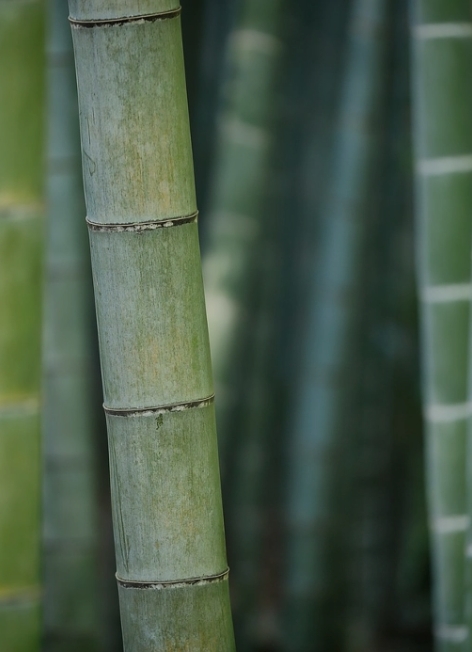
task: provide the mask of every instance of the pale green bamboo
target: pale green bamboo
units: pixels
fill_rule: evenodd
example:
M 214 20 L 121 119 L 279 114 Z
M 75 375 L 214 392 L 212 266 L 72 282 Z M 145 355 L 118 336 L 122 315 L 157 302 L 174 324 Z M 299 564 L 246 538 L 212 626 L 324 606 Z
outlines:
M 0 6 L 0 307 L 0 649 L 10 652 L 32 652 L 39 649 L 40 627 L 40 585 L 39 572 L 40 530 L 39 515 L 40 493 L 39 389 L 40 369 L 40 305 L 43 196 L 42 189 L 43 75 L 44 19 L 42 1 L 12 2 L 1 0 Z
M 48 153 L 47 169 L 48 219 L 45 270 L 45 289 L 43 359 L 43 575 L 44 589 L 43 612 L 44 649 L 50 651 L 97 650 L 100 644 L 99 578 L 98 569 L 98 502 L 96 476 L 96 452 L 93 440 L 96 385 L 94 381 L 93 302 L 87 229 L 83 219 L 85 208 L 82 185 L 78 109 L 72 43 L 66 3 L 62 0 L 48 0 L 48 22 L 49 28 L 47 54 L 48 84 Z
M 220 120 L 220 131 L 214 164 L 214 172 L 204 236 L 204 277 L 215 383 L 218 401 L 217 410 L 220 450 L 224 471 L 227 466 L 238 383 L 246 358 L 244 354 L 251 328 L 250 299 L 258 248 L 270 220 L 264 205 L 267 176 L 270 169 L 277 83 L 283 49 L 281 38 L 283 0 L 243 0 L 235 28 L 229 38 L 227 59 L 230 72 L 225 103 Z
M 213 388 L 198 242 L 195 194 L 183 64 L 179 5 L 175 0 L 140 0 L 118 3 L 107 0 L 69 0 L 79 93 L 84 179 L 108 431 L 116 555 L 124 647 L 127 652 L 149 652 L 153 650 L 231 651 L 234 647 L 230 610 L 213 402 Z
M 470 250 L 472 222 L 472 28 L 470 4 L 468 0 L 417 0 L 413 3 L 414 17 L 412 32 L 413 47 L 414 139 L 415 143 L 418 283 L 421 305 L 423 364 L 423 396 L 427 443 L 427 481 L 433 564 L 435 627 L 436 646 L 441 650 L 458 649 L 467 637 L 464 610 L 465 535 L 469 520 L 466 511 L 465 462 L 467 415 L 467 360 L 470 299 Z

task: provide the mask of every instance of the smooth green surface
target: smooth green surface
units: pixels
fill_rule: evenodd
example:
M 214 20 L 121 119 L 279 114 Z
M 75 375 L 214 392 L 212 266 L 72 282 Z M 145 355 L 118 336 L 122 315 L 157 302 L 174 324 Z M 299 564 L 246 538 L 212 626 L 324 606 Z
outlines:
M 0 79 L 2 91 L 2 99 L 0 103 L 1 146 L 0 163 L 0 211 L 3 207 L 40 202 L 43 179 L 42 158 L 43 132 L 43 116 L 42 105 L 44 89 L 44 62 L 43 51 L 44 45 L 43 2 L 39 0 L 30 2 L 0 2 Z
M 427 403 L 449 404 L 465 402 L 467 395 L 467 375 L 468 369 L 467 352 L 469 340 L 469 318 L 470 306 L 468 301 L 452 301 L 443 303 L 426 303 L 423 307 L 423 317 L 425 324 L 423 333 L 425 350 L 429 355 L 424 355 L 424 385 Z
M 40 436 L 39 413 L 41 271 L 42 227 L 42 175 L 44 48 L 43 4 L 39 1 L 26 3 L 0 2 L 0 314 L 0 649 L 10 652 L 33 652 L 39 649 L 40 551 Z
M 117 574 L 121 579 L 140 581 L 176 581 L 186 578 L 207 576 L 224 572 L 227 568 L 223 536 L 223 519 L 221 503 L 213 498 L 219 494 L 219 478 L 215 431 L 214 405 L 196 408 L 156 415 L 122 417 L 108 416 L 111 483 L 113 490 L 115 545 L 117 553 Z
M 181 37 L 180 17 L 163 21 L 130 23 L 117 26 L 88 28 L 72 27 L 78 75 L 83 157 L 83 169 L 88 219 L 102 223 L 130 223 L 189 215 L 195 212 L 196 204 Z M 93 106 L 80 98 L 85 89 L 94 97 Z
M 37 652 L 39 648 L 40 612 L 38 601 L 36 600 L 32 602 L 27 602 L 20 606 L 13 604 L 9 606 L 1 605 L 0 612 L 0 648 L 6 652 Z
M 469 0 L 418 0 L 415 5 L 415 10 L 417 13 L 417 21 L 421 23 L 465 22 L 469 21 L 468 13 L 470 9 L 470 5 Z
M 39 442 L 39 417 L 35 414 L 21 416 L 21 412 L 12 410 L 10 415 L 0 414 L 0 599 L 4 592 L 38 589 L 39 577 L 39 521 L 40 517 L 39 472 L 40 459 Z M 0 613 L 2 605 L 0 600 Z
M 90 236 L 102 366 L 105 405 L 115 408 L 142 408 L 198 400 L 213 394 L 210 362 L 208 354 L 208 340 L 197 234 L 197 224 L 193 223 L 141 232 L 91 232 Z
M 230 615 L 228 581 L 224 580 L 208 584 L 196 584 L 191 587 L 143 590 L 137 589 L 120 589 L 120 605 L 123 613 L 125 649 L 135 652 L 160 652 L 166 650 L 174 652 L 233 652 L 234 648 L 232 641 L 232 625 Z M 135 614 L 139 614 L 145 626 L 138 623 Z M 156 614 L 162 614 L 161 618 L 156 623 Z
M 8 217 L 0 213 L 0 304 L 2 308 L 0 314 L 0 405 L 19 402 L 31 396 L 36 397 L 38 391 L 40 371 L 40 335 L 38 323 L 40 313 L 41 247 L 43 224 L 40 214 L 34 208 L 31 212 L 26 208 L 24 216 L 20 207 L 18 217 Z
M 469 259 L 470 243 L 467 234 L 470 230 L 470 207 L 472 203 L 472 175 L 469 171 L 460 173 L 440 175 L 418 180 L 420 185 L 418 197 L 421 207 L 420 225 L 423 241 L 420 246 L 424 257 L 422 264 L 426 283 L 434 285 L 439 284 L 452 284 L 463 281 L 468 278 L 470 263 Z M 472 114 L 472 104 L 470 108 Z
M 105 406 L 131 411 L 131 415 L 107 416 L 109 440 L 112 498 L 118 576 L 132 582 L 153 582 L 167 578 L 177 582 L 154 589 L 148 584 L 136 589 L 119 585 L 124 651 L 179 650 L 232 651 L 234 646 L 227 586 L 216 578 L 226 567 L 225 550 L 213 409 L 197 404 L 212 394 L 211 368 L 196 223 L 162 225 L 170 217 L 183 217 L 196 212 L 195 196 L 179 18 L 165 20 L 125 22 L 88 28 L 72 27 L 77 69 L 86 202 L 88 219 L 102 224 L 134 224 L 131 229 L 114 226 L 109 231 L 90 230 Z M 132 12 L 137 6 L 132 2 L 121 5 L 123 13 Z M 162 222 L 140 230 L 135 227 L 144 221 Z M 203 587 L 192 580 L 207 576 Z M 176 404 L 186 404 L 178 410 L 171 409 Z M 101 5 L 88 3 L 89 10 Z
M 421 158 L 469 154 L 472 148 L 472 121 L 470 117 L 472 109 L 472 87 L 467 83 L 472 55 L 472 37 L 462 37 L 449 38 L 416 39 L 415 50 L 415 62 L 418 72 L 415 77 L 415 96 L 416 108 L 415 135 L 416 155 Z M 462 20 L 470 22 L 470 13 L 468 6 Z

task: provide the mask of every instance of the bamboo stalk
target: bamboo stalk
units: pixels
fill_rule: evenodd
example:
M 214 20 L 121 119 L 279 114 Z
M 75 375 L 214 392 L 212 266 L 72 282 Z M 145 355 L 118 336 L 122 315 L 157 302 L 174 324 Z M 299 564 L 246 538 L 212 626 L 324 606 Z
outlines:
M 345 12 L 340 1 L 324 5 L 307 1 L 292 8 L 290 26 L 284 33 L 284 49 L 288 55 L 280 80 L 281 90 L 276 107 L 276 141 L 270 169 L 269 191 L 265 192 L 264 211 L 270 218 L 270 227 L 266 226 L 258 248 L 258 259 L 253 273 L 257 289 L 249 305 L 253 320 L 246 356 L 248 360 L 240 407 L 235 418 L 238 436 L 232 451 L 232 469 L 225 496 L 230 564 L 233 572 L 232 597 L 238 650 L 279 647 L 280 629 L 276 613 L 278 609 L 278 581 L 273 579 L 280 576 L 280 569 L 276 567 L 280 558 L 281 535 L 275 543 L 273 534 L 268 532 L 280 527 L 280 479 L 284 472 L 279 466 L 280 449 L 282 445 L 281 428 L 285 415 L 280 399 L 280 379 L 290 381 L 290 373 L 280 373 L 280 355 L 275 355 L 290 329 L 287 323 L 292 320 L 295 285 L 291 272 L 289 294 L 290 306 L 286 310 L 283 294 L 287 280 L 292 242 L 298 237 L 296 260 L 298 264 L 301 244 L 306 245 L 306 231 L 300 228 L 300 218 L 308 213 L 306 195 L 301 190 L 304 158 L 312 160 L 307 151 L 307 125 L 321 120 L 325 103 L 331 99 L 337 51 L 340 39 L 336 38 Z M 309 93 L 306 84 L 307 77 L 314 80 Z M 317 138 L 316 151 L 323 150 L 322 143 Z M 308 148 L 312 155 L 315 148 L 311 142 Z
M 217 142 L 217 121 L 221 100 L 220 90 L 224 83 L 224 77 L 227 70 L 227 45 L 228 37 L 234 22 L 234 17 L 240 0 L 203 0 L 203 21 L 195 94 L 195 100 L 193 112 L 190 99 L 190 116 L 195 166 L 197 197 L 203 221 L 201 226 L 204 232 L 204 221 L 207 214 L 207 204 Z M 185 24 L 184 26 L 184 41 L 185 39 Z
M 40 300 L 43 198 L 42 192 L 43 38 L 43 4 L 35 1 L 18 3 L 0 1 L 0 86 L 2 93 L 0 104 L 0 445 L 0 649 L 10 652 L 31 652 L 39 649 L 40 625 L 40 590 L 39 567 L 40 531 L 39 512 L 40 493 L 39 400 L 40 358 Z
M 175 0 L 138 0 L 114 5 L 106 0 L 70 0 L 78 83 L 84 175 L 108 432 L 117 572 L 124 645 L 126 652 L 157 650 L 228 651 L 234 649 L 230 610 L 214 416 L 212 379 L 198 243 L 196 206 L 183 66 L 179 6 Z
M 423 376 L 423 396 L 427 443 L 427 485 L 433 561 L 435 628 L 436 645 L 439 650 L 457 649 L 468 635 L 464 620 L 464 559 L 465 536 L 469 519 L 466 510 L 465 463 L 467 416 L 467 361 L 470 300 L 470 248 L 472 225 L 472 88 L 469 83 L 472 72 L 472 26 L 469 2 L 418 0 L 414 4 L 414 21 L 412 34 L 414 59 L 414 132 L 416 167 L 417 257 L 422 332 Z
M 94 410 L 93 311 L 92 284 L 86 226 L 83 220 L 85 210 L 81 170 L 79 124 L 72 44 L 66 4 L 61 0 L 49 0 L 48 13 L 49 32 L 47 53 L 48 65 L 49 124 L 48 130 L 48 220 L 45 273 L 44 338 L 43 353 L 43 460 L 44 468 L 43 491 L 43 567 L 44 589 L 43 614 L 44 645 L 46 650 L 98 650 L 101 644 L 98 560 L 98 525 Z
M 285 605 L 287 650 L 339 649 L 345 635 L 345 615 L 343 611 L 345 548 L 346 542 L 341 532 L 343 517 L 339 503 L 349 475 L 349 461 L 341 456 L 349 441 L 347 435 L 352 425 L 348 417 L 352 413 L 353 381 L 350 371 L 356 351 L 357 312 L 363 277 L 363 258 L 365 249 L 367 203 L 373 180 L 375 153 L 375 127 L 379 109 L 384 67 L 384 29 L 387 16 L 387 3 L 383 0 L 356 0 L 351 7 L 349 34 L 340 100 L 340 112 L 333 158 L 333 177 L 322 210 L 319 251 L 315 280 L 312 286 L 306 329 L 304 355 L 296 385 L 298 393 L 295 397 L 288 464 L 288 517 L 289 535 Z
M 249 304 L 256 260 L 257 243 L 264 237 L 266 220 L 270 219 L 264 210 L 264 197 L 272 147 L 272 130 L 278 76 L 283 47 L 280 36 L 283 0 L 245 0 L 241 5 L 239 18 L 229 40 L 228 64 L 232 73 L 228 85 L 228 94 L 220 121 L 220 136 L 214 164 L 214 175 L 204 236 L 204 277 L 215 384 L 218 398 L 217 411 L 220 451 L 224 473 L 228 462 L 234 412 L 237 401 L 237 388 L 247 359 L 244 354 L 251 323 Z

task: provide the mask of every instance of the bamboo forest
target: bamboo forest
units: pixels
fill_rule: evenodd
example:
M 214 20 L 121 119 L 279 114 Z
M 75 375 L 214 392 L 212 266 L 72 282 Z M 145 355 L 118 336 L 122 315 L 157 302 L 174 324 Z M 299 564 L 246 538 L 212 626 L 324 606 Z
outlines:
M 466 0 L 0 0 L 0 652 L 472 652 L 472 104 L 472 3 Z

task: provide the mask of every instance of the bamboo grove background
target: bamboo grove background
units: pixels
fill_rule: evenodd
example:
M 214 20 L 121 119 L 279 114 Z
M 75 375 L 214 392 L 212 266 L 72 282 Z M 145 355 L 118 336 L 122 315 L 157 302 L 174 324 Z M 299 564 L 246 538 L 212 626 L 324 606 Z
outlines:
M 57 0 L 0 0 L 0 652 L 155 652 L 159 650 L 223 652 L 235 650 L 229 610 L 214 426 L 215 415 L 235 646 L 239 652 L 469 652 L 472 648 L 471 258 L 472 244 L 472 8 L 467 0 L 182 0 L 183 62 L 180 49 L 179 2 L 163 0 Z M 213 376 L 211 380 L 197 241 L 196 207 Z M 160 354 L 139 347 L 158 330 Z M 114 519 L 122 631 L 115 583 Z M 140 21 L 142 13 L 160 16 Z

